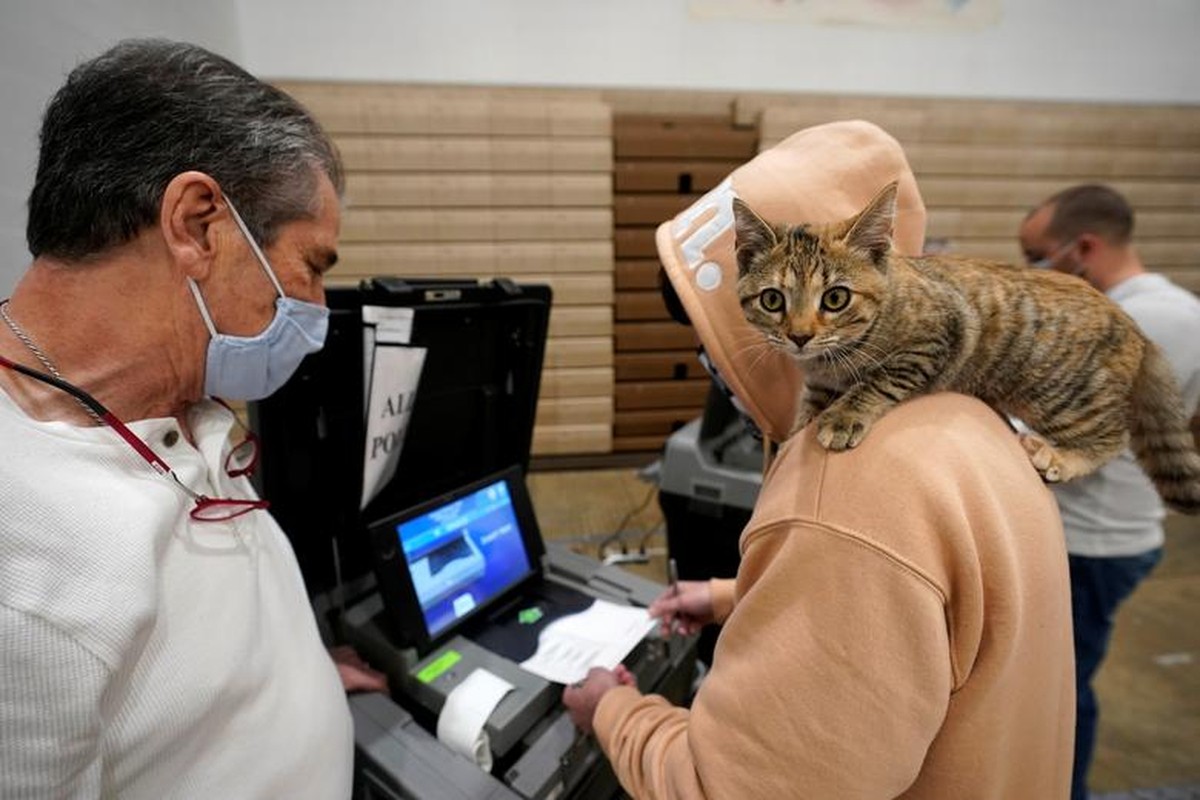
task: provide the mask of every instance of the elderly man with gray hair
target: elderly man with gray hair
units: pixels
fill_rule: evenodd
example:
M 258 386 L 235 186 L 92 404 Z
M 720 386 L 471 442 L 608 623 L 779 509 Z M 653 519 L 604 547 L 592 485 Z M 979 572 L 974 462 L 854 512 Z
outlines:
M 285 382 L 304 356 L 322 346 L 327 324 L 322 278 L 336 259 L 343 171 L 330 140 L 300 104 L 221 57 L 189 44 L 142 39 L 122 43 L 73 71 L 46 110 L 26 233 L 33 261 L 0 311 L 0 506 L 0 771 L 5 797 L 348 798 L 351 788 L 352 728 L 343 688 L 382 688 L 385 682 L 348 652 L 331 659 L 320 638 L 291 547 L 248 481 L 257 447 L 221 401 L 262 399 Z

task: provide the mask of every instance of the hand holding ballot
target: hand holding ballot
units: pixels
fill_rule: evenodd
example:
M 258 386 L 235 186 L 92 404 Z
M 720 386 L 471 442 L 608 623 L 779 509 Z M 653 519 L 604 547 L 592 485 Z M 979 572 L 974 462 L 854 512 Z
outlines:
M 596 667 L 589 670 L 584 680 L 564 687 L 562 699 L 575 725 L 586 734 L 591 734 L 595 711 L 601 699 L 609 690 L 621 685 L 636 687 L 636 678 L 622 663 L 612 670 Z

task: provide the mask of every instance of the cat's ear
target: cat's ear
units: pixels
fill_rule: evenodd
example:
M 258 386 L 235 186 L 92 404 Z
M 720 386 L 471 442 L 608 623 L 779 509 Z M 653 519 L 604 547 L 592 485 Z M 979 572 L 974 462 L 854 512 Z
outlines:
M 875 263 L 881 262 L 891 249 L 892 238 L 897 199 L 898 182 L 893 181 L 882 189 L 850 223 L 850 227 L 843 240 L 848 246 L 868 254 Z
M 735 220 L 735 250 L 740 274 L 745 272 L 755 255 L 774 246 L 778 242 L 774 230 L 743 201 L 735 196 L 732 201 Z

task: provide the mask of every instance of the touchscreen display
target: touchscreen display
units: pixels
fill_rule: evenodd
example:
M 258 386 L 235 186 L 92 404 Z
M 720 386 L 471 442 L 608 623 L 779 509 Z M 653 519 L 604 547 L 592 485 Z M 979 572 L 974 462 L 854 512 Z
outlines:
M 463 497 L 398 525 L 397 530 L 407 566 L 430 637 L 436 637 L 459 619 L 468 615 L 529 575 L 532 571 L 507 484 L 501 479 Z

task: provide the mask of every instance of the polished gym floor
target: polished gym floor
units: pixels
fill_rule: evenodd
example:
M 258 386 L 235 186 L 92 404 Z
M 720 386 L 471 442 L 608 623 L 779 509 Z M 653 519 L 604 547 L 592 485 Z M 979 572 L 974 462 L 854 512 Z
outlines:
M 1171 800 L 1200 797 L 1200 518 L 1169 517 L 1166 552 L 1161 564 L 1120 611 L 1109 656 L 1098 678 L 1101 712 L 1098 748 L 1091 776 L 1091 788 L 1102 800 Z M 665 580 L 665 530 L 654 486 L 640 479 L 634 468 L 573 471 L 537 471 L 528 480 L 544 538 L 569 541 L 574 549 L 596 556 L 602 544 L 607 555 L 625 552 L 637 560 L 626 567 L 655 580 Z

